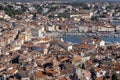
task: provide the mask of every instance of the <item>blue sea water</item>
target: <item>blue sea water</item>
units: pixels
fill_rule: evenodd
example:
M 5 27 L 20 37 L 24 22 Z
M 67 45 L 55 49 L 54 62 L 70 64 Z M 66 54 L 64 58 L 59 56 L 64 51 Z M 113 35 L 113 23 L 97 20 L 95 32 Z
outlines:
M 64 36 L 63 39 L 65 42 L 77 43 L 81 43 L 84 38 L 88 38 L 84 36 L 79 36 L 75 35 L 71 36 L 72 35 L 66 35 L 68 36 Z M 114 36 L 109 37 L 103 36 L 104 37 L 99 37 L 99 39 L 104 40 L 106 42 L 111 43 L 115 43 L 120 42 L 120 37 L 112 37 Z M 91 38 L 92 40 L 92 37 Z

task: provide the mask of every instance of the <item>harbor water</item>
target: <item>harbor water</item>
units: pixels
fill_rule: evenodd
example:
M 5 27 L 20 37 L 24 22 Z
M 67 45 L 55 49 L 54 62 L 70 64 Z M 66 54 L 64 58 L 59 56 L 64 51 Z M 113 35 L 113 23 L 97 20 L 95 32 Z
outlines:
M 71 35 L 67 35 L 63 37 L 62 37 L 65 42 L 78 43 L 83 42 L 81 41 L 85 38 L 91 38 L 92 40 L 92 36 L 87 37 L 89 36 L 83 36 Z M 97 37 L 100 39 L 105 41 L 105 42 L 114 44 L 115 43 L 120 43 L 120 36 L 116 37 L 112 36 L 100 36 L 102 37 Z

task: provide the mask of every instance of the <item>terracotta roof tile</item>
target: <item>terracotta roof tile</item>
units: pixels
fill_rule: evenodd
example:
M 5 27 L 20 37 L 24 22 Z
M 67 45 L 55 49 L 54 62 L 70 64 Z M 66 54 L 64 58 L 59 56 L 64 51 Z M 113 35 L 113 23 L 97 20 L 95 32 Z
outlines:
M 96 78 L 96 80 L 103 80 L 103 76 Z

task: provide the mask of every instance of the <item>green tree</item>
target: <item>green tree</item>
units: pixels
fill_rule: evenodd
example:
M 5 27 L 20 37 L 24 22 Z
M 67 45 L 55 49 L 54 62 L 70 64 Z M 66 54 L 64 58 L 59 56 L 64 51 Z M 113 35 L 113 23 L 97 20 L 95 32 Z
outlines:
M 21 9 L 24 13 L 27 9 L 28 11 L 28 7 L 27 7 L 23 5 L 21 5 Z
M 3 10 L 4 8 L 1 4 L 0 6 L 0 10 Z
M 48 18 L 54 18 L 54 15 L 49 15 Z
M 97 21 L 98 20 L 98 16 L 92 16 L 91 19 L 93 21 Z
M 104 75 L 103 80 L 106 80 L 106 76 L 105 77 Z
M 112 76 L 112 80 L 119 80 L 118 77 L 116 73 L 115 72 Z
M 11 17 L 14 17 L 15 15 L 19 15 L 23 14 L 26 10 L 26 8 L 22 6 L 21 9 L 17 10 L 16 10 L 11 6 L 7 6 L 7 8 L 6 6 L 4 10 L 5 12 L 5 13 Z
M 40 6 L 37 10 L 38 14 L 41 14 L 43 12 L 43 8 L 41 7 Z

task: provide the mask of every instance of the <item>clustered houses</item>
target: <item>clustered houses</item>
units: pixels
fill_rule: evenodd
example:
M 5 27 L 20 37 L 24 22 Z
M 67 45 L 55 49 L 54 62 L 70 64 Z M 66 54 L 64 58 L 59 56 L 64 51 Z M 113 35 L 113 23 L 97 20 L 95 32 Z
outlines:
M 51 38 L 48 37 L 44 38 L 32 38 L 32 41 L 29 41 L 22 43 L 19 49 L 14 49 L 15 45 L 11 50 L 12 45 L 7 45 L 5 49 L 6 49 L 6 53 L 5 51 L 4 54 L 1 54 L 0 63 L 1 63 L 0 68 L 0 79 L 9 79 L 13 80 L 15 79 L 20 80 L 18 79 L 25 80 L 37 80 L 42 79 L 44 80 L 49 79 L 49 80 L 53 79 L 64 80 L 64 79 L 69 80 L 74 80 L 72 79 L 78 80 L 80 79 L 85 80 L 89 80 L 93 79 L 97 80 L 101 80 L 105 77 L 107 76 L 106 80 L 107 79 L 109 80 L 111 79 L 113 74 L 116 73 L 119 75 L 120 74 L 120 70 L 119 65 L 120 67 L 119 58 L 119 50 L 120 46 L 116 44 L 117 45 L 109 45 L 105 44 L 105 42 L 94 37 L 93 39 L 85 38 L 82 43 L 78 44 L 72 44 L 66 43 L 56 38 Z
M 61 39 L 55 36 L 59 35 L 57 34 L 68 33 L 90 33 L 94 32 L 95 33 L 111 32 L 118 31 L 119 33 L 120 28 L 118 24 L 117 27 L 113 24 L 109 22 L 110 20 L 108 19 L 112 19 L 114 18 L 116 19 L 119 14 L 117 11 L 113 11 L 116 6 L 114 4 L 100 3 L 101 4 L 93 3 L 87 3 L 85 4 L 91 8 L 91 10 L 87 10 L 83 8 L 78 6 L 74 7 L 72 5 L 68 4 L 60 4 L 36 3 L 39 7 L 43 7 L 44 9 L 44 13 L 40 14 L 38 14 L 36 9 L 33 5 L 32 3 L 15 3 L 17 4 L 12 3 L 8 3 L 4 4 L 1 3 L 4 7 L 8 5 L 13 6 L 13 9 L 18 10 L 22 8 L 23 7 L 20 6 L 25 4 L 25 8 L 28 10 L 21 15 L 16 15 L 13 17 L 11 17 L 4 12 L 4 10 L 0 10 L 0 80 L 8 80 L 6 79 L 13 80 L 56 80 L 54 79 L 61 80 L 102 80 L 106 77 L 106 80 L 110 80 L 112 79 L 114 74 L 117 74 L 119 79 L 120 79 L 119 74 L 120 76 L 120 44 L 108 44 L 104 41 L 96 37 L 87 38 L 83 39 L 83 41 L 78 44 L 74 44 L 65 42 Z M 106 18 L 100 17 L 95 21 L 90 19 L 94 16 L 95 17 L 99 15 L 103 15 L 102 16 L 106 15 Z M 114 6 L 113 9 L 105 8 L 110 5 Z M 51 18 L 47 18 L 51 16 L 49 15 L 53 16 Z M 100 6 L 104 5 L 102 8 Z M 99 9 L 96 8 L 100 7 Z M 52 10 L 53 12 L 49 11 Z M 111 17 L 107 16 L 110 15 Z M 107 13 L 102 13 L 105 12 Z

